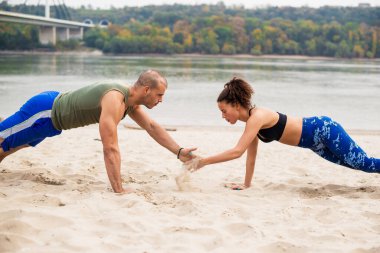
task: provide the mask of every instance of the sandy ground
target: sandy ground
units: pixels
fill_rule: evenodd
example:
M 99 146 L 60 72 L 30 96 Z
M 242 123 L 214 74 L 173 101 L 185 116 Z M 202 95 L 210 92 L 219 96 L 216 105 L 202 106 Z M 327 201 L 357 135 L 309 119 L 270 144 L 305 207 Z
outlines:
M 157 144 L 143 131 L 119 127 L 119 143 L 122 154 L 122 171 L 123 181 L 136 189 L 135 193 L 127 195 L 118 195 L 111 192 L 103 161 L 102 149 L 97 127 L 92 126 L 64 132 L 61 136 L 47 139 L 37 147 L 23 150 L 4 160 L 0 165 L 0 252 L 209 252 L 289 252 L 293 253 L 310 252 L 328 252 L 371 253 L 380 252 L 380 175 L 363 173 L 338 166 L 323 160 L 308 150 L 291 147 L 277 143 L 266 144 L 260 143 L 255 174 L 252 187 L 242 191 L 233 191 L 223 187 L 225 182 L 242 182 L 245 170 L 245 157 L 232 161 L 207 167 L 191 175 L 190 187 L 183 191 L 178 190 L 175 178 L 181 171 L 181 164 L 175 156 Z M 181 146 L 197 146 L 201 155 L 212 154 L 234 146 L 242 130 L 234 128 L 179 128 L 174 132 L 169 132 Z M 380 157 L 380 133 L 353 131 L 352 136 L 370 156 Z

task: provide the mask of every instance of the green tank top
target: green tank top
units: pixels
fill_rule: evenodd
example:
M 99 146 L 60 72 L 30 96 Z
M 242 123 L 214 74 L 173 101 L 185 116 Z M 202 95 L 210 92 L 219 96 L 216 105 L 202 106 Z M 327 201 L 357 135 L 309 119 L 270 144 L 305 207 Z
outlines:
M 52 109 L 51 117 L 54 127 L 59 130 L 63 130 L 85 126 L 90 124 L 99 123 L 99 121 L 101 110 L 100 102 L 105 93 L 111 90 L 116 90 L 120 92 L 124 95 L 124 100 L 127 105 L 129 91 L 128 87 L 122 85 L 117 83 L 103 83 L 101 84 L 96 84 L 84 87 L 76 90 L 61 94 L 55 99 Z M 124 113 L 123 118 L 134 109 L 131 105 Z

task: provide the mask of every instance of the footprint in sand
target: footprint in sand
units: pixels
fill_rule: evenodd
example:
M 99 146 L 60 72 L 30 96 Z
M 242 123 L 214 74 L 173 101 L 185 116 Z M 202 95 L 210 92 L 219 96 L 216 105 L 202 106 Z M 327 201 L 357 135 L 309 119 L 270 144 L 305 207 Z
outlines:
M 24 180 L 28 180 L 36 182 L 36 183 L 40 183 L 50 185 L 64 185 L 66 180 L 64 179 L 56 178 L 56 176 L 50 173 L 27 173 L 20 179 Z
M 353 187 L 349 186 L 328 184 L 330 185 L 327 185 L 316 188 L 306 187 L 302 187 L 297 190 L 304 198 L 315 198 L 326 197 L 341 196 L 346 197 L 350 199 L 365 198 L 363 197 L 379 199 L 380 197 L 380 187 L 374 186 Z
M 62 179 L 57 176 L 46 170 L 38 169 L 34 169 L 32 170 L 20 172 L 20 171 L 15 172 L 9 171 L 2 171 L 1 177 L 0 178 L 5 181 L 6 180 L 27 180 L 39 183 L 50 185 L 64 185 L 65 183 L 65 179 Z
M 59 206 L 61 207 L 66 205 L 61 201 L 61 199 L 60 198 L 49 196 L 45 194 L 37 194 L 29 196 L 28 196 L 24 198 L 20 198 L 20 201 L 22 201 L 22 203 L 29 203 L 34 205 L 43 206 Z
M 100 185 L 105 183 L 103 182 L 98 180 L 94 177 L 82 174 L 69 174 L 71 175 L 67 175 L 64 177 L 68 180 L 72 181 L 79 185 L 89 184 L 96 185 Z
M 166 194 L 161 194 L 152 192 L 152 191 L 141 189 L 135 189 L 135 194 L 144 198 L 147 202 L 157 206 L 164 206 L 169 207 L 173 210 L 172 211 L 179 215 L 185 215 L 196 212 L 198 210 L 197 209 L 193 202 L 188 200 L 181 200 L 174 196 L 170 196 Z
M 26 166 L 29 167 L 33 167 L 31 166 L 36 165 L 34 164 L 28 160 L 23 160 L 21 163 Z
M 147 171 L 142 174 L 135 174 L 129 173 L 128 175 L 124 176 L 122 176 L 122 182 L 125 183 L 149 184 L 157 184 L 161 182 L 163 180 L 168 180 L 168 175 L 160 173 L 161 172 L 151 171 Z
M 177 200 L 176 199 L 174 196 L 158 196 L 148 189 L 136 189 L 135 191 L 136 195 L 144 197 L 146 201 L 154 205 L 157 205 L 170 204 Z

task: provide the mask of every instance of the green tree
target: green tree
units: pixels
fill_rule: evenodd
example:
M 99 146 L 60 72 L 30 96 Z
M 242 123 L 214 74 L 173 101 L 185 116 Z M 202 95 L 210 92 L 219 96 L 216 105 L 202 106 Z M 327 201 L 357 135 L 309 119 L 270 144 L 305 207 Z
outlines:
M 353 49 L 353 53 L 355 57 L 363 58 L 365 54 L 365 52 L 363 48 L 360 46 L 362 45 L 356 44 Z
M 314 56 L 318 54 L 317 49 L 317 43 L 315 39 L 309 39 L 311 40 L 307 40 L 305 44 L 306 46 L 305 52 L 307 54 L 305 55 Z
M 261 54 L 261 49 L 265 44 L 265 36 L 263 32 L 260 28 L 256 28 L 251 32 L 250 43 L 251 48 L 255 48 L 255 50 L 259 50 Z M 272 45 L 270 45 L 270 47 L 271 49 L 267 51 L 271 51 L 272 49 Z M 252 49 L 251 52 L 252 54 Z
M 180 20 L 176 21 L 173 27 L 173 33 L 175 37 L 177 33 L 178 34 L 182 34 L 182 38 L 183 42 L 181 43 L 181 35 L 177 35 L 177 37 L 173 38 L 173 42 L 183 44 L 183 50 L 188 53 L 192 51 L 193 45 L 193 40 L 192 29 L 191 25 L 188 21 L 184 20 Z
M 230 43 L 225 43 L 222 48 L 222 54 L 231 55 L 235 54 L 236 53 L 236 49 L 235 49 L 234 45 L 233 45 Z
M 214 30 L 217 36 L 217 43 L 220 48 L 221 48 L 227 43 L 229 48 L 229 45 L 233 45 L 231 44 L 232 38 L 232 31 L 231 27 L 223 26 L 216 26 Z
M 377 46 L 378 40 L 377 33 L 376 29 L 373 29 L 372 32 L 371 48 L 372 57 L 369 58 L 371 58 L 375 57 L 377 50 L 377 48 L 378 44 Z
M 263 49 L 263 53 L 268 54 L 272 54 L 273 52 L 273 43 L 271 39 L 266 39 L 265 42 Z
M 292 40 L 288 40 L 290 41 L 285 42 L 284 46 L 285 48 L 285 53 L 287 54 L 294 55 L 299 54 L 299 47 L 298 43 Z
M 350 49 L 348 43 L 344 40 L 342 41 L 341 41 L 338 47 L 335 55 L 336 57 L 345 58 L 351 57 L 352 55 L 350 51 Z
M 331 22 L 331 23 L 323 25 L 322 27 L 322 31 L 325 38 L 327 40 L 331 42 L 336 43 L 340 41 L 343 36 L 342 31 L 343 31 L 342 27 L 339 23 L 335 22 Z
M 249 38 L 246 31 L 245 30 L 245 21 L 243 18 L 239 17 L 233 17 L 231 21 L 232 30 L 233 36 L 232 40 L 234 43 L 236 50 L 237 53 L 246 53 L 248 49 L 249 39 Z
M 89 29 L 84 35 L 84 41 L 86 46 L 101 49 L 103 49 L 103 47 L 105 43 L 109 38 L 109 36 L 106 30 L 101 28 L 95 28 L 93 29 Z
M 175 33 L 173 38 L 173 42 L 180 44 L 183 44 L 184 42 L 184 34 L 180 32 L 179 33 Z
M 196 42 L 198 49 L 201 53 L 210 54 L 217 54 L 221 51 L 217 43 L 216 34 L 212 29 L 208 28 L 204 28 L 200 30 L 200 31 L 196 36 Z
M 327 41 L 329 42 L 326 42 L 325 46 L 325 50 L 323 54 L 326 56 L 333 57 L 335 56 L 338 48 L 338 46 L 334 43 Z
M 257 45 L 253 47 L 250 51 L 251 54 L 254 55 L 261 55 L 262 53 L 261 45 Z

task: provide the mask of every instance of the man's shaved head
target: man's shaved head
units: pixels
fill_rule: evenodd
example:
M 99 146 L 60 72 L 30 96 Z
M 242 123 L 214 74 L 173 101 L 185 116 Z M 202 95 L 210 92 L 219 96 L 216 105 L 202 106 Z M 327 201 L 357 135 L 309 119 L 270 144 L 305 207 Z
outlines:
M 167 82 L 167 81 L 158 71 L 152 70 L 147 70 L 140 74 L 139 78 L 138 79 L 135 84 L 137 86 L 147 86 L 153 89 L 154 88 L 156 88 L 160 83 L 165 85 L 166 89 L 168 85 Z

